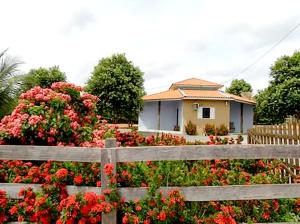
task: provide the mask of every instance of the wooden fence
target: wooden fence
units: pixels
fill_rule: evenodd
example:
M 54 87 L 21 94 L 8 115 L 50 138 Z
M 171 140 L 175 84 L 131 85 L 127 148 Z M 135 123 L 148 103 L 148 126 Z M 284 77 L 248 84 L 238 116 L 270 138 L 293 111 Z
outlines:
M 293 121 L 295 122 L 290 122 L 279 125 L 257 125 L 250 129 L 249 128 L 248 135 L 248 143 L 251 144 L 276 144 L 295 145 L 300 144 L 300 121 Z
M 300 145 L 300 121 L 292 121 L 279 125 L 257 125 L 252 128 L 248 130 L 248 144 L 257 144 L 280 145 Z M 300 174 L 300 170 L 298 169 L 300 165 L 300 156 L 299 158 L 287 159 L 283 159 L 287 166 L 287 170 L 283 170 L 283 176 L 288 175 L 290 184 L 294 181 L 296 176 Z
M 197 160 L 228 159 L 269 159 L 292 158 L 300 158 L 300 147 L 296 145 L 224 145 L 210 146 L 206 145 L 182 146 L 131 147 L 129 148 L 116 148 L 116 143 L 114 139 L 108 139 L 105 144 L 106 148 L 100 150 L 96 148 L 62 147 L 34 146 L 22 146 L 4 145 L 0 146 L 0 160 L 31 160 L 42 161 L 46 160 L 61 161 L 92 162 L 100 162 L 103 168 L 106 163 L 111 163 L 115 165 L 119 162 L 156 161 Z M 172 189 L 178 189 L 184 196 L 186 201 L 210 201 L 233 200 L 269 199 L 292 198 L 300 198 L 300 184 L 294 184 L 268 184 L 246 185 L 212 186 L 172 187 L 163 187 L 159 190 L 166 192 Z M 18 198 L 18 193 L 21 188 L 30 187 L 34 189 L 40 189 L 40 186 L 36 184 L 24 184 L 0 183 L 0 188 L 6 191 L 11 198 Z M 107 186 L 107 178 L 101 167 L 101 178 L 102 184 L 101 188 L 93 187 L 87 187 L 67 186 L 68 193 L 89 192 L 101 193 Z M 147 192 L 147 188 L 120 188 L 118 189 L 122 197 L 127 201 L 142 198 Z M 105 224 L 109 223 L 116 224 L 116 211 L 109 214 L 103 214 L 101 222 Z

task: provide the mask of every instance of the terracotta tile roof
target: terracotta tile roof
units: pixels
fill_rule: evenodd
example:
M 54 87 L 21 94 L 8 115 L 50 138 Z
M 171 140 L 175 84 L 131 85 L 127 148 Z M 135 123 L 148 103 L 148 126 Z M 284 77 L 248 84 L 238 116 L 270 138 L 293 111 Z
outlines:
M 255 101 L 251 100 L 247 98 L 238 96 L 231 94 L 225 93 L 219 90 L 187 90 L 178 89 L 174 90 L 170 90 L 154 94 L 148 95 L 143 97 L 143 100 L 147 101 L 166 100 L 171 100 L 192 99 L 205 99 L 220 100 L 224 100 L 235 101 L 250 104 L 255 104 Z
M 174 83 L 171 85 L 170 89 L 177 86 L 204 86 L 213 87 L 217 87 L 221 88 L 223 85 L 213 82 L 211 82 L 204 80 L 196 78 L 191 78 L 189 79 L 188 79 Z
M 241 102 L 250 103 L 251 104 L 255 104 L 256 102 L 255 101 L 244 97 L 238 96 L 232 94 L 226 93 L 228 95 L 236 101 Z
M 190 98 L 223 98 L 230 99 L 230 97 L 222 92 L 217 90 L 181 90 L 184 94 L 185 97 Z
M 183 96 L 180 92 L 179 90 L 170 90 L 166 91 L 154 94 L 144 96 L 143 99 L 144 100 L 171 100 L 182 99 L 183 97 Z

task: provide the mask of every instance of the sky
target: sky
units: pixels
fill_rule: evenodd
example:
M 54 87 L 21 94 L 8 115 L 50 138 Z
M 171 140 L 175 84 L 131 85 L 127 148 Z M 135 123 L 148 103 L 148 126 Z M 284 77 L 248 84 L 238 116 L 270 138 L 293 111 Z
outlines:
M 251 84 L 255 92 L 268 86 L 270 67 L 276 59 L 283 55 L 291 55 L 296 50 L 300 50 L 300 26 L 274 48 L 271 48 L 300 23 L 300 0 L 294 0 L 178 0 L 88 0 L 84 1 L 68 0 L 0 0 L 0 51 L 8 48 L 8 54 L 24 62 L 19 68 L 20 73 L 27 73 L 31 68 L 58 66 L 66 73 L 68 81 L 76 84 L 83 85 L 87 82 L 95 66 L 101 58 L 110 56 L 115 53 L 125 53 L 127 58 L 144 72 L 144 84 L 147 94 L 167 90 L 172 83 L 189 78 L 199 78 L 229 86 L 233 78 L 244 79 Z M 262 58 L 261 58 L 267 51 L 271 51 Z

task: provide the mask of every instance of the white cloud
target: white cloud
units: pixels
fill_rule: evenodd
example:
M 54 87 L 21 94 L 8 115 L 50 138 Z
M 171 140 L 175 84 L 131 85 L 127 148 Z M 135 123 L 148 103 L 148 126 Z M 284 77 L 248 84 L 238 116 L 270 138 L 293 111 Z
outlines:
M 0 50 L 8 48 L 10 54 L 21 58 L 26 63 L 20 68 L 25 72 L 34 67 L 59 65 L 61 69 L 66 72 L 69 81 L 79 84 L 84 84 L 89 77 L 91 72 L 100 59 L 115 53 L 126 53 L 127 57 L 143 70 L 145 74 L 145 85 L 147 92 L 154 92 L 166 89 L 173 82 L 192 77 L 197 77 L 221 83 L 229 84 L 232 77 L 243 78 L 251 83 L 255 90 L 266 87 L 269 79 L 268 75 L 270 65 L 279 57 L 284 54 L 292 54 L 300 45 L 300 28 L 265 57 L 243 74 L 239 74 L 244 68 L 253 62 L 265 52 L 300 21 L 300 16 L 299 12 L 300 4 L 298 0 L 275 1 L 267 0 L 263 1 L 255 0 L 241 1 L 237 0 L 219 1 L 215 0 L 161 1 L 156 0 L 148 1 L 127 0 L 103 1 L 96 0 L 84 1 L 59 0 L 45 1 L 32 0 L 24 1 L 11 0 L 1 2 L 0 25 L 2 31 L 0 41 Z

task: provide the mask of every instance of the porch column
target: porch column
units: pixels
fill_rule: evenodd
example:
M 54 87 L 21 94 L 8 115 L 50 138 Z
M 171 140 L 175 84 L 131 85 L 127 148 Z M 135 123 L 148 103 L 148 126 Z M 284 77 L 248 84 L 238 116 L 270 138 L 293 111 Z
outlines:
M 158 101 L 158 107 L 157 122 L 157 130 L 160 130 L 160 120 L 161 106 L 161 101 Z
M 241 103 L 239 104 L 241 104 L 240 109 L 241 114 L 240 115 L 240 132 L 243 133 L 243 107 L 244 109 L 243 105 L 245 104 Z

